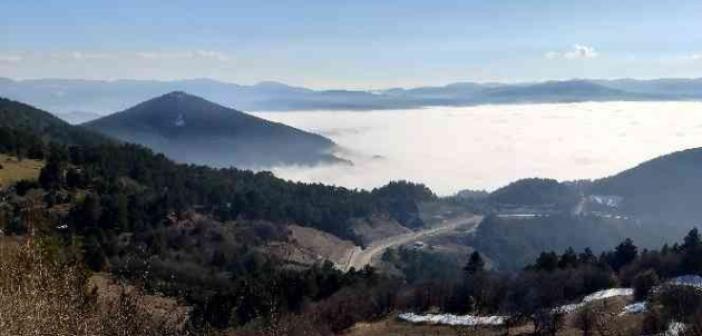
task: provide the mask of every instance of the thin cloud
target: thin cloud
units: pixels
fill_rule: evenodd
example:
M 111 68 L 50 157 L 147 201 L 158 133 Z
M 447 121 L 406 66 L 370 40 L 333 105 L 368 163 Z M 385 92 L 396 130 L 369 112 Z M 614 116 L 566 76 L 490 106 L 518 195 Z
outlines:
M 75 51 L 68 54 L 68 57 L 75 60 L 90 60 L 111 59 L 116 58 L 116 55 L 111 54 L 107 53 L 91 53 L 76 51 Z
M 193 51 L 162 52 L 151 52 L 153 51 L 139 52 L 135 53 L 135 56 L 143 59 L 152 60 L 167 60 L 190 59 L 210 59 L 225 62 L 230 61 L 231 57 L 227 54 L 219 51 L 203 50 L 197 50 Z
M 567 59 L 571 60 L 576 59 L 590 59 L 595 58 L 599 56 L 599 54 L 593 47 L 580 44 L 574 44 L 571 49 L 559 52 L 555 51 L 546 52 L 545 57 L 548 59 Z
M 19 55 L 5 54 L 0 54 L 0 63 L 17 63 L 22 61 L 23 59 L 23 57 Z

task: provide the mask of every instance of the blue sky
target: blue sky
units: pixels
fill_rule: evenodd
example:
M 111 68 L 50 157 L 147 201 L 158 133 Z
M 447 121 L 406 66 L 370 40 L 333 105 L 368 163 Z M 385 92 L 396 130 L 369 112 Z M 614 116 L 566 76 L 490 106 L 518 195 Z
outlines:
M 120 78 L 154 79 L 209 78 L 242 83 L 273 80 L 319 88 L 377 88 L 442 84 L 458 81 L 524 81 L 577 78 L 613 78 L 702 77 L 702 0 L 665 1 L 627 0 L 605 1 L 486 0 L 482 1 L 417 0 L 295 1 L 105 1 L 87 0 L 44 1 L 2 0 L 3 19 L 0 23 L 0 76 L 15 78 L 57 78 L 115 79 Z

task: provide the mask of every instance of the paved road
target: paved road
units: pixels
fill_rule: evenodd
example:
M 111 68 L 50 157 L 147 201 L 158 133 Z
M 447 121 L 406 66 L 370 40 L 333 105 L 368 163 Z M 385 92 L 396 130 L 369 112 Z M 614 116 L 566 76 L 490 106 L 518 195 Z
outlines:
M 440 235 L 457 229 L 466 226 L 471 226 L 470 231 L 476 230 L 483 218 L 482 216 L 473 215 L 473 216 L 455 218 L 433 227 L 422 230 L 407 233 L 385 238 L 381 240 L 371 243 L 367 248 L 363 249 L 358 248 L 353 250 L 345 269 L 348 270 L 352 267 L 356 269 L 360 269 L 372 263 L 374 257 L 381 255 L 388 249 L 432 236 Z

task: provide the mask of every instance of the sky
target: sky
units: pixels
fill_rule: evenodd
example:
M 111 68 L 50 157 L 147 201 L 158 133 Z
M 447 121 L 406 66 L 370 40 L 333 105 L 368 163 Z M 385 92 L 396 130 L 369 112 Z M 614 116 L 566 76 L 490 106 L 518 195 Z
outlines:
M 702 77 L 702 0 L 665 1 L 623 0 L 612 1 L 526 0 L 454 1 L 446 0 L 262 1 L 218 0 L 213 1 L 89 0 L 0 0 L 3 18 L 0 22 L 0 76 L 12 78 L 152 79 L 165 80 L 192 78 L 209 78 L 245 84 L 271 80 L 315 88 L 354 88 L 373 89 L 443 84 L 460 81 L 507 82 L 583 78 L 625 78 Z

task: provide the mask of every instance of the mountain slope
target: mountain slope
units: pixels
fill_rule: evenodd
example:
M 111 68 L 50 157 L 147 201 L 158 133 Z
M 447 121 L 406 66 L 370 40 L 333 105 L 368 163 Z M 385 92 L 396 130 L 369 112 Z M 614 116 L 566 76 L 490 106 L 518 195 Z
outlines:
M 237 166 L 246 168 L 271 166 L 281 164 L 295 164 L 308 165 L 340 161 L 330 154 L 336 144 L 326 138 L 281 124 L 272 122 L 212 103 L 204 99 L 177 91 L 149 100 L 127 110 L 84 124 L 89 128 L 128 142 L 138 143 L 163 153 L 179 162 L 203 164 L 219 167 Z
M 47 112 L 38 109 L 26 104 L 3 98 L 0 98 L 0 127 L 15 130 L 25 131 L 34 134 L 40 135 L 44 140 L 48 140 L 64 144 L 78 145 L 103 143 L 111 141 L 103 136 L 80 127 L 76 127 L 69 124 Z
M 596 181 L 592 189 L 594 193 L 609 195 L 623 196 L 622 209 L 629 213 L 642 214 L 669 222 L 673 225 L 685 225 L 688 230 L 690 225 L 702 225 L 702 208 L 700 204 L 702 197 L 702 148 L 695 148 L 677 152 L 651 160 L 613 176 Z

